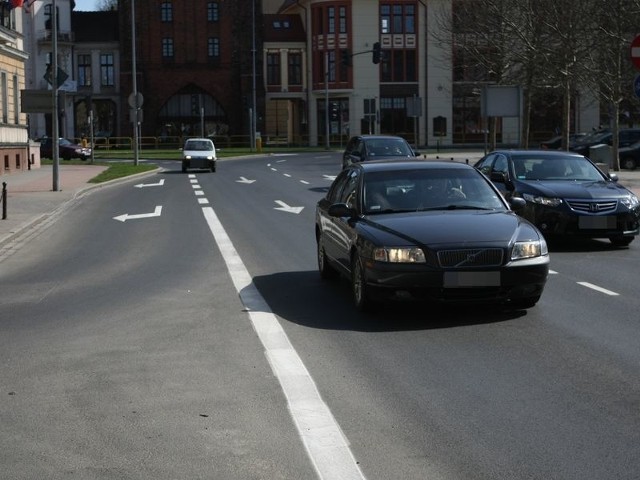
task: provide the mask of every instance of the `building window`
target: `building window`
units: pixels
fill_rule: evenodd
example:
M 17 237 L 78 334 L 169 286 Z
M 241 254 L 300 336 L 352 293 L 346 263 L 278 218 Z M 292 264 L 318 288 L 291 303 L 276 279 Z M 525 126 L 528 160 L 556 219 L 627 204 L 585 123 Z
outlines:
M 48 4 L 44 6 L 45 30 L 52 30 L 52 24 L 51 20 L 52 14 L 52 5 Z M 59 8 L 56 6 L 56 26 L 59 33 L 60 31 L 59 23 L 60 19 Z
M 212 37 L 208 38 L 208 57 L 211 59 L 218 59 L 220 55 L 220 41 L 218 37 Z
M 218 22 L 219 20 L 219 2 L 208 2 L 207 7 L 207 21 L 210 22 Z
M 169 58 L 173 58 L 174 54 L 174 46 L 173 39 L 171 38 L 163 38 L 162 41 L 162 55 L 165 59 Z
M 302 54 L 298 52 L 290 52 L 288 56 L 288 83 L 291 85 L 302 85 Z
M 347 31 L 346 7 L 340 7 L 339 10 L 339 32 L 342 33 L 346 33 Z
M 280 64 L 280 52 L 276 53 L 267 53 L 267 85 L 281 85 Z
M 113 54 L 109 53 L 109 54 L 100 54 L 101 80 L 101 86 L 107 87 L 111 87 L 115 85 L 115 75 L 114 58 Z
M 14 124 L 18 125 L 20 122 L 19 113 L 20 115 L 20 110 L 19 87 L 18 78 L 15 74 L 13 77 L 13 108 Z
M 330 34 L 334 34 L 335 32 L 335 8 L 333 7 L 329 7 L 328 10 L 328 33 Z
M 0 76 L 0 84 L 2 104 L 2 123 L 8 123 L 8 95 L 7 76 L 5 72 L 2 72 Z
M 172 3 L 170 2 L 162 2 L 160 8 L 161 18 L 161 22 L 172 22 L 173 20 L 173 14 Z
M 380 7 L 380 32 L 383 34 L 413 34 L 416 32 L 415 25 L 415 5 L 411 4 L 382 4 Z
M 83 87 L 88 87 L 92 85 L 91 78 L 92 80 L 91 71 L 91 55 L 87 54 L 78 55 L 78 86 Z
M 416 51 L 412 49 L 403 50 L 397 49 L 384 50 L 381 63 L 381 82 L 417 82 L 417 76 Z

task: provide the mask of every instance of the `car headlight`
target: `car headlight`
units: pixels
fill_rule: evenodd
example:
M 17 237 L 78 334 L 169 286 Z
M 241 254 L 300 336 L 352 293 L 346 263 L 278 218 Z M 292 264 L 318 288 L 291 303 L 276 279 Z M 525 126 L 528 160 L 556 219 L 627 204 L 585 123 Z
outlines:
M 185 159 L 190 160 L 192 158 L 191 155 L 187 155 L 186 154 Z
M 375 261 L 394 263 L 426 263 L 426 258 L 422 249 L 415 247 L 381 247 L 379 248 L 375 248 L 373 253 Z
M 511 260 L 516 260 L 539 257 L 540 256 L 548 255 L 548 248 L 545 240 L 541 239 L 540 240 L 515 242 L 511 255 Z
M 637 207 L 640 203 L 639 198 L 635 195 L 631 195 L 627 197 L 625 197 L 620 200 L 623 205 L 630 209 Z
M 526 201 L 546 206 L 555 207 L 559 206 L 562 202 L 562 199 L 558 198 L 538 196 L 530 194 L 524 193 L 522 196 Z

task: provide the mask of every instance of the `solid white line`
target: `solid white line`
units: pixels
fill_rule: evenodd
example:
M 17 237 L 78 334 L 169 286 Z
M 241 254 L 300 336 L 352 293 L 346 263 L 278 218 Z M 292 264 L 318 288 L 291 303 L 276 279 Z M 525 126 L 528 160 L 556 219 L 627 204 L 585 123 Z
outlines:
M 619 294 L 617 293 L 603 288 L 587 282 L 577 282 L 578 284 L 594 290 L 598 291 L 607 295 L 614 296 L 619 296 Z
M 253 326 L 265 349 L 265 354 L 275 375 L 279 381 L 288 403 L 289 409 L 307 452 L 320 478 L 331 480 L 356 480 L 365 478 L 355 460 L 344 435 L 328 407 L 322 399 L 316 385 L 274 314 L 254 284 L 249 273 L 214 211 L 212 207 L 203 207 L 203 212 L 208 225 L 221 252 L 234 285 L 248 313 Z

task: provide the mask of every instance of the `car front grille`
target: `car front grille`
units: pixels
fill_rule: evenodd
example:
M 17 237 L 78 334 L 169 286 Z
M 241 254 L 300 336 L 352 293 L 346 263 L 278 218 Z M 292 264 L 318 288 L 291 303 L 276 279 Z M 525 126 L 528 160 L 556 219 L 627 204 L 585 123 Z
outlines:
M 617 207 L 617 200 L 599 201 L 586 201 L 568 200 L 567 203 L 571 209 L 577 212 L 598 213 L 608 212 L 615 211 Z
M 503 257 L 504 253 L 502 249 L 496 248 L 490 248 L 488 249 L 470 249 L 442 250 L 437 253 L 439 263 L 442 268 L 457 268 L 480 267 L 489 267 L 500 266 L 503 261 Z

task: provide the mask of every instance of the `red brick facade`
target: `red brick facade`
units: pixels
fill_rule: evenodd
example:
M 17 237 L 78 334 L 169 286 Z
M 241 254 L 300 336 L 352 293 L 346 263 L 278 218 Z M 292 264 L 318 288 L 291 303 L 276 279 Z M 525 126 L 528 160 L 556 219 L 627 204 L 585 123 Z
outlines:
M 253 43 L 252 0 L 217 1 L 205 0 L 173 1 L 153 0 L 136 0 L 136 48 L 137 88 L 144 98 L 141 130 L 142 136 L 177 135 L 199 135 L 200 107 L 204 107 L 207 135 L 218 128 L 228 135 L 247 135 L 249 131 L 248 110 L 251 106 L 253 73 L 252 56 Z M 129 2 L 120 6 L 121 70 L 122 111 L 121 130 L 131 130 L 127 98 L 132 91 L 131 62 L 131 27 Z M 259 105 L 263 102 L 261 68 L 260 17 L 260 2 L 256 0 L 256 84 Z M 191 99 L 192 106 L 185 104 Z

